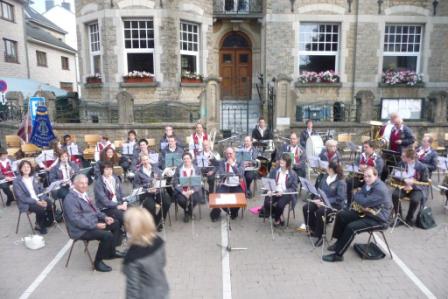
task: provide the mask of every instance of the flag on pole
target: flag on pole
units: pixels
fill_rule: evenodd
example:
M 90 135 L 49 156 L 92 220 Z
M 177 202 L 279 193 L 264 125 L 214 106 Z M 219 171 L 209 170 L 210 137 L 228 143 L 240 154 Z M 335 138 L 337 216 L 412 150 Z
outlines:
M 32 123 L 31 118 L 29 112 L 27 112 L 24 117 L 17 133 L 18 136 L 26 143 L 28 143 L 29 140 L 31 135 L 32 129 Z
M 53 132 L 52 126 L 48 115 L 48 111 L 46 106 L 38 106 L 35 118 L 33 124 L 32 132 L 31 136 L 30 143 L 34 144 L 40 147 L 48 146 L 50 142 L 56 138 Z

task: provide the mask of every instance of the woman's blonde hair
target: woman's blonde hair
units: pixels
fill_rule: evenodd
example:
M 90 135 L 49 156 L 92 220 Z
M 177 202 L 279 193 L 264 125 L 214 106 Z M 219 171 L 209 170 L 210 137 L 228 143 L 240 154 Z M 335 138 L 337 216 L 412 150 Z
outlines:
M 141 207 L 131 207 L 125 212 L 124 217 L 124 222 L 125 228 L 129 235 L 128 244 L 132 245 L 145 246 L 152 245 L 153 241 L 156 236 L 156 228 L 154 220 L 151 214 L 145 209 Z

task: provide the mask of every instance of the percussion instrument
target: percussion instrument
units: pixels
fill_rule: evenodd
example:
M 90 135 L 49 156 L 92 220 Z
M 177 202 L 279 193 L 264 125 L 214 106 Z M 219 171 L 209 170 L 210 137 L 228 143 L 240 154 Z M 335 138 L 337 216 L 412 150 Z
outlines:
M 258 156 L 257 159 L 258 162 L 259 160 L 261 164 L 258 169 L 258 173 L 260 177 L 264 177 L 267 176 L 268 173 L 269 159 L 264 157 L 265 156 Z
M 312 135 L 307 139 L 306 146 L 306 154 L 308 158 L 311 157 L 318 157 L 324 147 L 324 145 L 322 137 L 319 135 Z

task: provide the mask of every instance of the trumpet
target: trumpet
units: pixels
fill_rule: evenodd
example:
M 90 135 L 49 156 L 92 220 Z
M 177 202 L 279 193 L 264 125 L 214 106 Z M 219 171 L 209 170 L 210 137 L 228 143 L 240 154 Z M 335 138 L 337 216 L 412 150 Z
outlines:
M 377 209 L 371 208 L 366 208 L 357 203 L 358 202 L 353 201 L 350 207 L 350 209 L 358 213 L 360 217 L 365 217 L 366 215 L 366 213 L 375 216 L 381 211 L 381 208 Z

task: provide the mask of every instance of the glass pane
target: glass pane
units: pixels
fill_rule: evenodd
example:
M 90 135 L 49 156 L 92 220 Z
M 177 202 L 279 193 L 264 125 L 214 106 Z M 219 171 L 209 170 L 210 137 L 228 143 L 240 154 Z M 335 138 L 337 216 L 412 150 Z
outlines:
M 133 70 L 140 71 L 145 71 L 154 74 L 153 58 L 153 54 L 151 53 L 129 53 L 127 54 L 128 64 L 128 72 L 135 71 Z
M 147 41 L 145 40 L 141 40 L 140 43 L 140 48 L 147 48 Z
M 249 61 L 249 55 L 247 54 L 240 54 L 239 57 L 239 62 L 242 63 L 248 63 Z
M 133 40 L 132 43 L 132 48 L 139 48 L 139 44 L 138 40 Z
M 132 38 L 138 38 L 138 30 L 132 30 Z
M 130 40 L 126 40 L 125 43 L 125 48 L 129 48 L 127 49 L 131 48 L 131 41 Z
M 181 58 L 181 64 L 182 72 L 187 71 L 193 73 L 197 73 L 196 66 L 196 56 L 188 55 L 182 55 Z
M 249 46 L 247 40 L 242 36 L 236 33 L 234 33 L 226 37 L 223 43 L 223 47 L 226 48 L 233 48 L 237 47 L 242 48 L 248 48 Z
M 232 63 L 232 55 L 230 54 L 223 54 L 223 63 Z
M 417 67 L 417 57 L 415 56 L 384 56 L 383 59 L 383 71 L 391 70 L 400 71 L 408 70 L 412 71 L 416 71 Z
M 336 56 L 330 56 L 310 55 L 301 55 L 299 61 L 300 59 L 300 70 L 301 72 L 305 71 L 322 72 L 322 71 L 335 70 L 335 68 Z
M 125 38 L 130 38 L 131 36 L 131 34 L 129 30 L 125 30 Z
M 94 74 L 101 73 L 101 56 L 99 55 L 95 55 L 93 58 L 93 72 Z
M 152 40 L 148 40 L 148 47 L 149 49 L 153 49 L 154 47 L 154 41 Z

